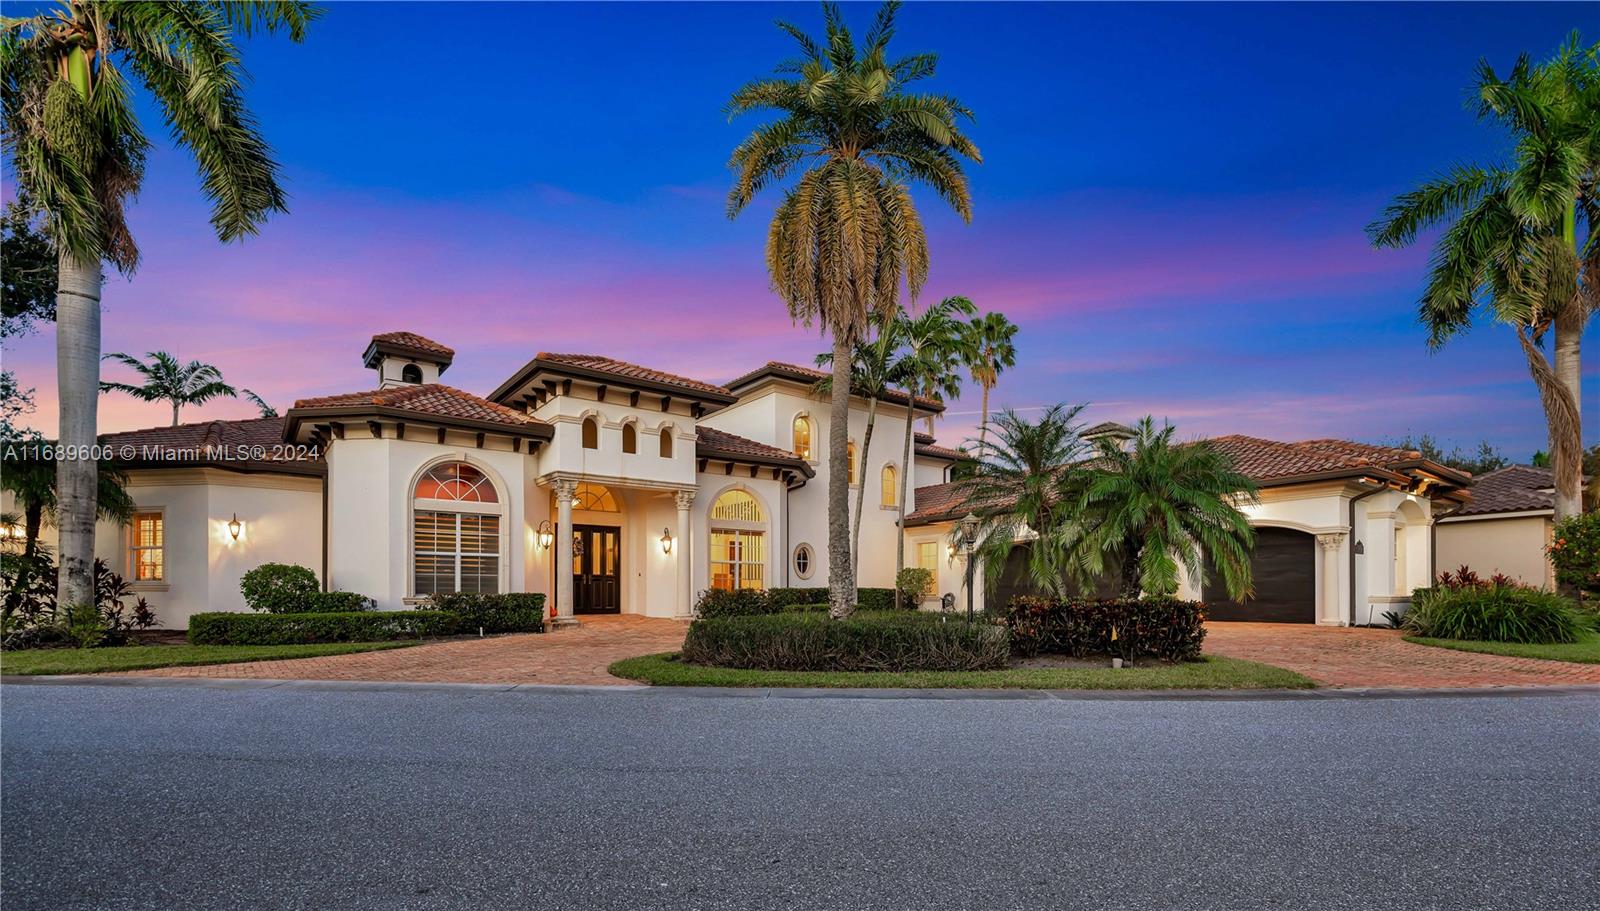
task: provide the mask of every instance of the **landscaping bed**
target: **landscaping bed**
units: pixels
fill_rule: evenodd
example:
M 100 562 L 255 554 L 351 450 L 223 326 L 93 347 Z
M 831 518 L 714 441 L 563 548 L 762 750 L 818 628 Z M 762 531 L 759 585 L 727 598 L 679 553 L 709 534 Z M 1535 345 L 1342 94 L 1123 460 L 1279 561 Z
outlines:
M 148 645 L 77 649 L 59 648 L 0 651 L 0 675 L 25 675 L 85 674 L 129 671 L 159 668 L 318 657 L 405 647 L 419 643 L 415 641 L 328 643 L 293 645 L 244 646 L 188 645 Z

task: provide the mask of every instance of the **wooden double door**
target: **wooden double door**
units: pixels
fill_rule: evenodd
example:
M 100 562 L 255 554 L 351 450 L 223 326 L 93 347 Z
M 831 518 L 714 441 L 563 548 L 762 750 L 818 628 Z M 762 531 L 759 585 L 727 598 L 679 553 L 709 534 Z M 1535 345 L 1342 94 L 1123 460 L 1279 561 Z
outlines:
M 607 526 L 574 525 L 573 592 L 573 609 L 575 614 L 597 614 L 620 613 L 621 552 L 620 528 Z

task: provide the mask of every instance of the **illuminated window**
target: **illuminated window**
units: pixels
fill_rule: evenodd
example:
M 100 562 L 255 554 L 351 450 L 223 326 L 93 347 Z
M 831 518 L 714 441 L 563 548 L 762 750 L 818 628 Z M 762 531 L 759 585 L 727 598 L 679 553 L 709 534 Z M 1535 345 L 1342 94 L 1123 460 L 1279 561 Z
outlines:
M 164 518 L 162 513 L 157 512 L 137 513 L 131 523 L 129 554 L 130 573 L 134 582 L 164 582 Z
M 855 444 L 853 440 L 847 442 L 847 472 L 849 484 L 854 485 L 858 484 L 857 463 L 857 452 Z
M 673 458 L 673 441 L 671 427 L 661 429 L 659 436 L 659 455 L 663 458 Z
M 808 461 L 812 459 L 813 449 L 813 442 L 812 423 L 806 415 L 797 415 L 794 419 L 792 427 L 792 451 L 800 458 Z
M 734 489 L 720 495 L 711 508 L 710 572 L 712 588 L 725 590 L 765 588 L 766 545 L 765 539 L 766 521 L 760 503 L 746 491 Z
M 916 558 L 916 567 L 927 569 L 936 573 L 938 569 L 939 551 L 939 541 L 925 541 L 917 543 Z
M 885 507 L 895 507 L 898 503 L 898 474 L 894 465 L 888 463 L 882 468 L 881 479 L 880 504 Z
M 593 418 L 585 418 L 582 424 L 582 448 L 587 449 L 598 449 L 598 438 L 599 426 L 597 421 Z
M 622 429 L 622 449 L 624 453 L 637 453 L 637 431 L 635 425 L 631 422 L 624 425 Z
M 620 509 L 612 492 L 603 485 L 580 482 L 577 486 L 573 504 L 573 508 L 582 510 L 612 512 L 619 512 Z
M 501 558 L 501 508 L 494 485 L 476 468 L 460 461 L 433 466 L 417 483 L 413 503 L 413 570 L 414 594 L 421 596 L 451 592 L 498 593 Z

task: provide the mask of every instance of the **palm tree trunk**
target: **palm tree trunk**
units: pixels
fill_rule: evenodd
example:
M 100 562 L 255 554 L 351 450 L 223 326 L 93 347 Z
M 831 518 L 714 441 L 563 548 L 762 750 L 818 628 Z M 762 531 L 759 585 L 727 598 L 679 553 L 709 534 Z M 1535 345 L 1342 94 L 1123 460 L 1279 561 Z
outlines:
M 900 474 L 899 513 L 896 523 L 896 562 L 895 585 L 897 591 L 896 604 L 900 604 L 898 590 L 900 574 L 905 569 L 905 531 L 904 518 L 907 513 L 907 494 L 910 476 L 912 472 L 912 445 L 914 430 L 914 409 L 908 408 L 903 448 L 902 470 Z
M 985 448 L 987 425 L 987 418 L 991 385 L 986 382 L 981 384 L 982 391 L 981 400 L 981 416 L 979 457 L 981 458 Z
M 848 617 L 854 608 L 855 584 L 850 548 L 848 454 L 851 352 L 850 339 L 836 328 L 833 339 L 832 383 L 828 440 L 829 451 L 828 510 L 829 595 L 831 616 L 836 619 Z
M 59 536 L 59 573 L 57 604 L 64 609 L 77 604 L 94 603 L 93 572 L 98 464 L 94 450 L 97 440 L 97 406 L 99 390 L 101 295 L 102 279 L 99 262 L 85 262 L 65 251 L 59 256 L 57 310 L 58 393 L 60 414 L 58 443 L 66 455 L 57 461 L 57 505 Z
M 180 403 L 175 400 L 172 403 L 172 426 L 177 427 L 180 422 Z
M 875 425 L 875 420 L 878 400 L 875 396 L 869 400 L 869 410 L 859 462 L 863 472 L 863 483 L 857 497 L 854 513 L 854 525 L 852 535 L 852 575 L 855 582 L 859 582 L 860 539 L 863 507 L 865 499 L 865 472 Z M 853 594 L 852 603 L 857 600 Z
M 1579 514 L 1582 510 L 1583 473 L 1582 468 L 1581 389 L 1581 342 L 1584 321 L 1580 301 L 1576 300 L 1558 314 L 1554 322 L 1554 376 L 1571 400 L 1572 425 L 1567 435 L 1573 446 L 1573 457 L 1555 470 L 1555 517 L 1558 521 L 1563 517 Z
M 1575 514 L 1581 509 L 1581 459 L 1580 418 L 1576 400 L 1530 336 L 1531 329 L 1516 328 L 1516 333 L 1539 393 L 1546 418 L 1550 445 L 1550 462 L 1556 486 L 1554 509 L 1556 520 Z M 1576 339 L 1568 339 L 1573 348 L 1567 359 L 1575 366 L 1577 360 Z M 1558 352 L 1561 340 L 1558 336 Z

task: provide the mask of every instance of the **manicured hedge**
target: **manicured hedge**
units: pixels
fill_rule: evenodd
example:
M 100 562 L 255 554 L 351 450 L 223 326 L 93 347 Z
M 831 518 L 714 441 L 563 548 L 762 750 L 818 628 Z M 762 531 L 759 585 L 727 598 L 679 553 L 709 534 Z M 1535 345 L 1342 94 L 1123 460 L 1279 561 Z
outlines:
M 1203 604 L 1169 599 L 1059 599 L 1022 596 L 1014 599 L 1003 609 L 1000 620 L 1010 632 L 1012 649 L 1019 655 L 1057 654 L 1075 657 L 1108 656 L 1132 659 L 1149 657 L 1168 661 L 1199 660 L 1205 632 Z
M 378 641 L 496 633 L 543 632 L 543 596 L 536 594 L 454 596 L 439 599 L 440 609 L 404 611 L 357 611 L 278 614 L 204 613 L 190 617 L 187 639 L 195 645 L 268 645 L 337 642 Z
M 803 588 L 782 587 L 763 590 L 708 590 L 701 592 L 696 604 L 696 615 L 702 618 L 712 618 L 780 613 L 801 605 L 826 605 L 828 601 L 828 589 L 824 587 Z M 857 588 L 859 609 L 876 611 L 893 609 L 895 600 L 893 589 L 877 588 Z
M 692 663 L 724 667 L 794 671 L 965 671 L 1004 668 L 1011 651 L 1005 629 L 992 624 L 962 622 L 931 615 L 906 612 L 863 612 L 842 621 L 830 620 L 823 611 L 807 611 L 696 620 L 691 624 L 682 651 L 682 659 Z
M 300 596 L 297 613 L 326 613 L 374 610 L 375 606 L 374 600 L 357 592 L 339 591 L 324 592 L 318 591 Z
M 1542 644 L 1575 642 L 1590 623 L 1589 618 L 1575 609 L 1572 602 L 1552 592 L 1514 584 L 1485 584 L 1460 587 L 1435 586 L 1414 591 L 1411 605 L 1400 624 L 1415 635 L 1432 638 Z
M 466 632 L 476 632 L 477 627 L 483 627 L 486 632 L 543 631 L 545 595 L 541 593 L 516 593 L 484 594 L 456 593 L 433 596 L 431 604 L 432 608 L 458 617 Z

